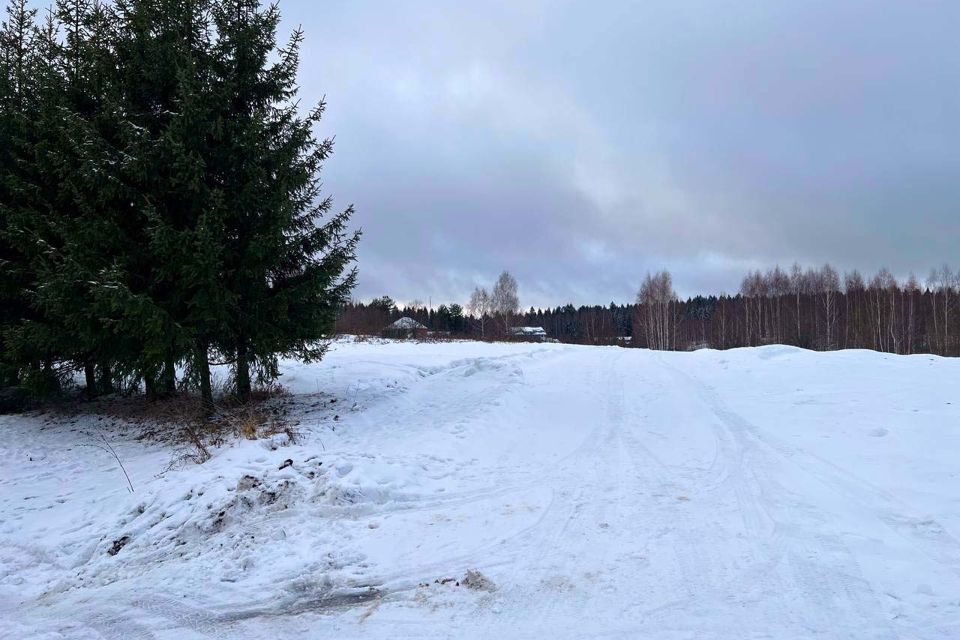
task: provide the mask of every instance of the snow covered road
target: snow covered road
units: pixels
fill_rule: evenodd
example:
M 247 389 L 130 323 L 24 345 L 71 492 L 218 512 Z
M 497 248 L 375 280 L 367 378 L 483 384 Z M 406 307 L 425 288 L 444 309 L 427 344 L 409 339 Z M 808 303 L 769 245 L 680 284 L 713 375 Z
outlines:
M 927 356 L 902 357 L 858 351 L 820 354 L 784 347 L 678 353 L 562 345 L 340 343 L 320 365 L 286 364 L 283 382 L 294 392 L 290 408 L 300 420 L 301 439 L 229 442 L 203 465 L 173 465 L 169 448 L 135 438 L 136 428 L 88 417 L 67 420 L 37 415 L 0 417 L 0 637 L 19 638 L 531 638 L 873 638 L 938 639 L 960 636 L 960 361 Z M 136 491 L 129 494 L 114 460 L 90 445 L 102 434 L 112 443 L 130 473 Z

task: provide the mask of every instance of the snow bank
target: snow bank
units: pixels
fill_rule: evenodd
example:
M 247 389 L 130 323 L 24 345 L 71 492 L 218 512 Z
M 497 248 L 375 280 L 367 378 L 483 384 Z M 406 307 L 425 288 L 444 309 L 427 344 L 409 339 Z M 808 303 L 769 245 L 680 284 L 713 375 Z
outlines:
M 898 357 L 866 352 L 816 353 L 785 347 L 675 353 L 544 344 L 339 342 L 319 365 L 282 365 L 301 437 L 228 442 L 203 465 L 177 464 L 177 452 L 139 436 L 137 427 L 97 417 L 7 416 L 0 423 L 0 638 L 72 638 L 453 637 L 709 637 L 944 638 L 960 634 L 960 491 L 956 461 L 960 452 L 960 362 L 927 356 Z M 103 438 L 114 447 L 131 477 L 133 494 L 112 456 L 93 445 Z

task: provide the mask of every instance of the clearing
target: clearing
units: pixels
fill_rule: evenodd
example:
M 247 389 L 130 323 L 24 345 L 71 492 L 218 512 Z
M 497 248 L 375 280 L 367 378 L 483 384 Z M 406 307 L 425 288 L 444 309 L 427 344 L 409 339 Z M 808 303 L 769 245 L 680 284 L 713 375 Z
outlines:
M 299 423 L 300 437 L 229 441 L 204 464 L 177 463 L 179 453 L 154 440 L 138 438 L 143 427 L 94 416 L 66 418 L 48 413 L 0 418 L 0 637 L 21 639 L 388 638 L 888 638 L 939 639 L 960 635 L 960 360 L 856 351 L 817 353 L 783 347 L 677 353 L 564 345 L 456 343 L 425 344 L 340 341 L 321 364 L 284 363 L 289 412 Z M 111 443 L 130 475 L 133 494 L 113 456 L 93 444 Z

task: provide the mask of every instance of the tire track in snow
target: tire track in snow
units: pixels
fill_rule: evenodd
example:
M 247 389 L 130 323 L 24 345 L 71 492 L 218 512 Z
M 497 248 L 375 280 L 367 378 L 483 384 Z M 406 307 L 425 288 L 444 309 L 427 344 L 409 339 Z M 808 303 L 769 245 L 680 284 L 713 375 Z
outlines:
M 675 374 L 718 419 L 720 427 L 732 436 L 741 452 L 739 472 L 732 475 L 733 487 L 746 529 L 751 535 L 760 561 L 756 579 L 772 581 L 765 597 L 775 600 L 780 611 L 797 625 L 810 625 L 809 614 L 819 614 L 810 631 L 825 632 L 844 622 L 850 631 L 857 629 L 860 637 L 893 638 L 898 637 L 889 621 L 878 616 L 882 608 L 879 598 L 865 578 L 854 556 L 830 525 L 831 514 L 826 513 L 807 496 L 786 488 L 774 478 L 776 471 L 790 466 L 792 456 L 781 448 L 768 446 L 757 434 L 757 429 L 741 416 L 728 408 L 714 391 L 694 376 L 676 368 L 661 358 L 663 365 Z M 793 602 L 789 607 L 777 594 L 800 593 L 811 606 L 799 607 Z M 814 529 L 798 520 L 796 514 L 804 512 L 806 521 L 815 520 L 818 528 Z
M 781 459 L 782 466 L 792 466 L 839 494 L 846 496 L 850 510 L 875 520 L 879 526 L 884 526 L 896 532 L 905 539 L 918 544 L 921 551 L 930 558 L 952 569 L 955 574 L 960 575 L 960 540 L 940 526 L 938 522 L 916 512 L 912 506 L 892 494 L 817 454 L 790 444 L 768 431 L 762 431 L 741 416 L 722 405 L 716 392 L 690 374 L 683 374 L 700 385 L 710 401 L 718 408 L 718 413 L 725 414 L 728 421 L 737 425 L 739 430 L 753 441 L 758 448 L 766 448 Z M 931 531 L 936 532 L 932 535 L 925 535 Z
M 582 527 L 592 522 L 592 532 L 596 531 L 609 504 L 609 496 L 598 496 L 591 493 L 600 491 L 609 465 L 606 453 L 615 434 L 605 418 L 591 426 L 581 443 L 575 450 L 554 463 L 552 468 L 539 479 L 540 483 L 551 488 L 554 498 L 535 528 L 517 540 L 517 550 L 510 554 L 510 571 L 500 578 L 501 588 L 496 597 L 498 614 L 485 618 L 490 632 L 514 629 L 532 619 L 538 627 L 549 628 L 557 605 L 577 589 L 573 576 L 563 575 L 565 569 L 583 548 Z M 598 371 L 580 371 L 579 375 L 587 374 L 587 381 L 570 375 L 564 380 L 572 391 L 563 397 L 574 402 L 583 402 L 582 389 L 596 389 Z
M 683 511 L 669 489 L 674 486 L 670 469 L 636 438 L 630 436 L 637 413 L 629 402 L 626 390 L 628 351 L 606 350 L 587 381 L 568 381 L 572 388 L 598 389 L 601 395 L 595 402 L 598 421 L 586 446 L 548 478 L 560 498 L 558 507 L 531 545 L 537 552 L 517 565 L 507 580 L 511 585 L 498 596 L 507 612 L 500 621 L 491 621 L 489 630 L 508 630 L 531 617 L 544 634 L 562 637 L 568 634 L 570 621 L 561 619 L 564 612 L 578 611 L 577 624 L 587 628 L 609 625 L 611 619 L 623 620 L 618 633 L 633 635 L 651 632 L 661 611 L 666 614 L 690 604 L 694 597 L 694 580 L 703 574 L 704 559 L 685 551 L 683 573 L 689 576 L 688 590 L 663 604 L 662 594 L 638 592 L 637 584 L 646 584 L 644 574 L 649 572 L 651 549 L 665 530 L 686 529 Z M 631 389 L 645 402 L 656 396 L 657 389 L 635 384 Z
M 657 574 L 675 577 L 656 585 L 646 601 L 635 602 L 628 612 L 639 617 L 647 633 L 669 629 L 684 636 L 691 632 L 692 621 L 686 619 L 690 612 L 709 609 L 712 598 L 727 600 L 729 586 L 734 577 L 717 552 L 717 541 L 724 536 L 723 514 L 731 509 L 729 493 L 742 461 L 742 452 L 725 433 L 714 434 L 715 452 L 705 468 L 694 457 L 668 466 L 644 441 L 645 437 L 636 424 L 631 429 L 626 423 L 620 431 L 634 467 L 648 470 L 643 478 L 649 498 L 637 505 L 638 515 L 655 523 L 657 533 L 650 543 L 650 553 L 658 567 Z M 634 415 L 658 409 L 661 405 L 670 409 L 665 415 L 690 402 L 683 388 L 670 379 L 662 380 L 663 369 L 644 362 L 644 369 L 657 378 L 637 380 L 635 393 L 626 394 L 631 400 L 628 414 Z M 724 620 L 724 629 L 734 637 L 750 637 L 741 615 Z M 669 437 L 675 442 L 684 437 L 687 424 L 679 421 L 670 425 Z M 642 394 L 642 386 L 650 386 L 654 393 Z

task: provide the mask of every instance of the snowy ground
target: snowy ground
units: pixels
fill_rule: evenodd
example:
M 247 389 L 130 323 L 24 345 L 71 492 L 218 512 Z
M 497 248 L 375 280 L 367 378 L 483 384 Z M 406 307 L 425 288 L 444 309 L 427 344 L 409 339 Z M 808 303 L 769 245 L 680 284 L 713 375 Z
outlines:
M 0 637 L 9 638 L 514 638 L 960 638 L 960 360 L 857 352 L 819 354 L 783 347 L 683 354 L 556 345 L 339 343 L 321 364 L 284 367 L 302 438 L 230 442 L 203 465 L 175 465 L 171 449 L 95 417 L 67 420 L 35 415 L 0 417 Z M 133 494 L 112 457 L 93 446 L 102 432 L 132 475 Z

